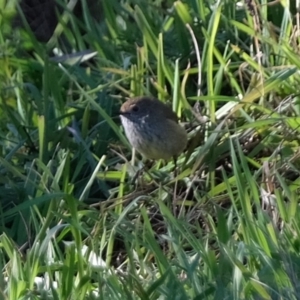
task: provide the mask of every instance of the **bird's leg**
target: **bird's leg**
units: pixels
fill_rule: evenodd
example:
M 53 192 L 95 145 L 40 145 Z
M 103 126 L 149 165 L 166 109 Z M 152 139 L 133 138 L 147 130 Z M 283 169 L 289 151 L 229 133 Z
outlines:
M 150 178 L 151 178 L 151 173 L 150 175 L 149 170 L 153 165 L 153 161 L 151 160 L 145 160 L 144 158 L 144 162 L 142 167 L 138 169 L 136 173 L 132 179 L 132 184 L 135 184 L 135 181 L 145 172 L 147 173 Z
M 177 178 L 178 172 L 179 171 L 177 167 L 177 157 L 175 156 L 173 156 L 174 168 L 174 177 L 176 180 L 175 182 L 173 196 L 173 213 L 175 217 L 176 212 L 176 208 L 177 202 L 176 204 L 177 198 L 177 188 L 178 180 L 175 178 Z
M 177 157 L 175 156 L 173 156 L 174 168 L 174 173 L 175 171 L 174 175 L 178 175 L 176 174 L 177 172 Z

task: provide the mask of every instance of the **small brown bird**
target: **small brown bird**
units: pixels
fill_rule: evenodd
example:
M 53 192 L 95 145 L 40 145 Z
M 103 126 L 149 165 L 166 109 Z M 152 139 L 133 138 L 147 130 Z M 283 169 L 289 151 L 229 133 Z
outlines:
M 121 106 L 120 113 L 121 120 L 127 137 L 131 145 L 145 157 L 151 159 L 161 159 L 168 160 L 173 157 L 176 157 L 183 152 L 187 144 L 187 132 L 179 125 L 177 116 L 170 107 L 155 98 L 145 97 L 136 97 L 127 101 Z

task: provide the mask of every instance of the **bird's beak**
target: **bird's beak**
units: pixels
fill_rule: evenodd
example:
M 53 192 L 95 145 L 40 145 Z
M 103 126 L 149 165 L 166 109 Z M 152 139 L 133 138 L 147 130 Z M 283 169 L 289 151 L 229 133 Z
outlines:
M 128 115 L 128 112 L 120 111 L 119 110 L 119 115 L 124 116 Z

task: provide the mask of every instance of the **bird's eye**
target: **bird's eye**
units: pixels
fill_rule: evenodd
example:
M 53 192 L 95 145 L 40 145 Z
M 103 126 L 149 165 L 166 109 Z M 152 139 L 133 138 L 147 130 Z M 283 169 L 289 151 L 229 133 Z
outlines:
M 132 111 L 136 112 L 139 111 L 139 107 L 136 105 L 135 104 L 132 108 Z

